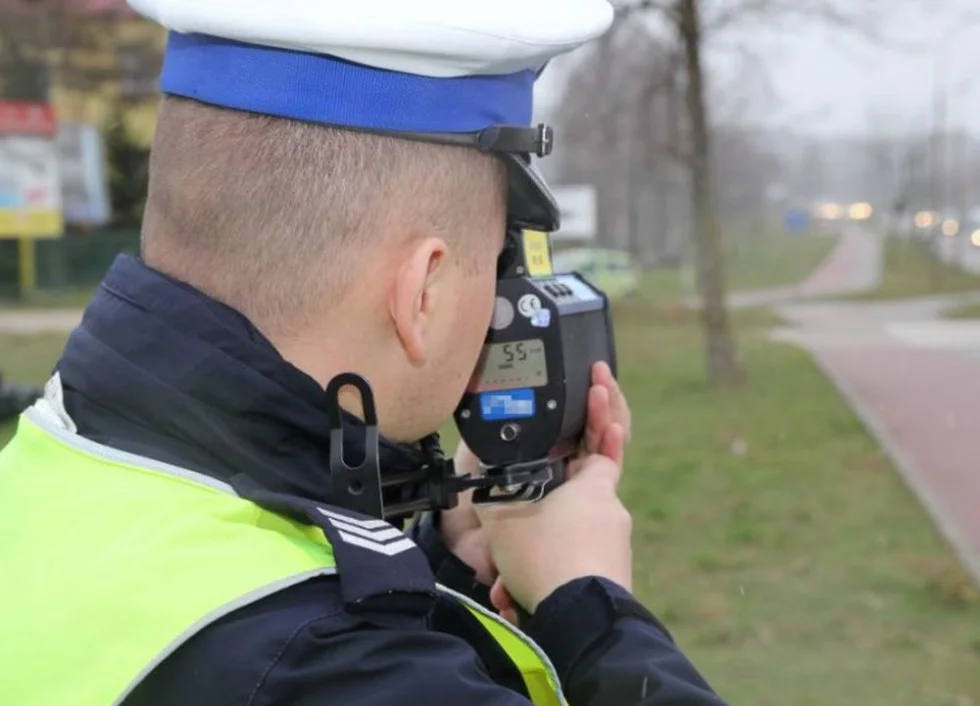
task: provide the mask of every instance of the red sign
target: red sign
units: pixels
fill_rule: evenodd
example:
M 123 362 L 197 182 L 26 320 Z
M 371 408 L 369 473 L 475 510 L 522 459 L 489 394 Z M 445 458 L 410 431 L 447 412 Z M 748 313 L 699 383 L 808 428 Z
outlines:
M 57 128 L 57 123 L 53 108 L 46 103 L 23 101 L 0 101 L 0 134 L 16 134 L 55 135 Z

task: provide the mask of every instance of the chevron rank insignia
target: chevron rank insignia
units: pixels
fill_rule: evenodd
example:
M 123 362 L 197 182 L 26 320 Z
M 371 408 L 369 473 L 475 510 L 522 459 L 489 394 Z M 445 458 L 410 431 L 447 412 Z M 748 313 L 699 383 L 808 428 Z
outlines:
M 330 524 L 337 530 L 337 534 L 343 542 L 371 551 L 388 556 L 393 556 L 417 547 L 415 543 L 401 531 L 383 520 L 373 519 L 355 519 L 318 506 L 318 511 L 325 516 Z

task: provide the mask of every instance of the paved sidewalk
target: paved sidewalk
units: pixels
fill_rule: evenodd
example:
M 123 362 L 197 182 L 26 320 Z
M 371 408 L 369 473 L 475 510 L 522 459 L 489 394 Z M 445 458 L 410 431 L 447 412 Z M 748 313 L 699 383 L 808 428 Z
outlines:
M 844 295 L 862 293 L 878 286 L 882 276 L 883 246 L 881 237 L 854 226 L 847 226 L 844 231 L 839 244 L 821 266 L 796 288 L 797 297 L 808 298 Z
M 938 528 L 961 557 L 963 563 L 980 582 L 980 396 L 980 359 L 962 357 L 946 351 L 925 349 L 901 344 L 860 349 L 826 348 L 815 351 L 815 357 L 895 462 L 909 487 L 917 494 Z
M 829 303 L 781 307 L 780 313 L 798 327 L 774 332 L 774 338 L 798 343 L 808 350 L 896 464 L 909 487 L 917 494 L 936 526 L 961 557 L 963 564 L 980 582 L 980 321 L 946 321 L 939 318 L 943 309 L 956 301 L 980 299 L 976 294 L 965 296 L 876 304 Z
M 761 290 L 734 292 L 729 295 L 729 308 L 742 309 L 781 304 L 824 296 L 838 296 L 863 292 L 877 286 L 881 275 L 882 249 L 880 238 L 850 224 L 842 231 L 836 247 L 820 266 L 806 279 L 798 284 Z M 700 298 L 695 297 L 688 300 L 688 306 L 699 306 Z
M 848 227 L 842 234 L 835 249 L 820 267 L 806 280 L 799 285 L 749 292 L 737 292 L 729 296 L 732 308 L 748 308 L 796 301 L 809 297 L 833 294 L 846 294 L 874 287 L 878 280 L 881 256 L 881 247 L 878 239 L 855 227 Z M 26 310 L 0 310 L 0 333 L 28 334 L 66 332 L 78 324 L 81 318 L 81 310 Z
M 82 310 L 41 310 L 19 309 L 17 310 L 0 310 L 0 333 L 17 334 L 61 333 L 69 331 L 81 321 Z

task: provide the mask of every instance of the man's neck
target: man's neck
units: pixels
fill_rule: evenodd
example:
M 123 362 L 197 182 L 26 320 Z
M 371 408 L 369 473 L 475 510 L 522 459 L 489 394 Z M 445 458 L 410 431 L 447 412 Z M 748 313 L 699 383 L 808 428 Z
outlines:
M 347 319 L 344 323 L 334 322 L 327 326 L 308 329 L 302 337 L 281 338 L 272 342 L 284 360 L 308 375 L 325 389 L 338 374 L 353 372 L 364 378 L 370 385 L 378 418 L 380 434 L 395 441 L 416 441 L 402 437 L 403 416 L 398 407 L 396 394 L 397 381 L 391 373 L 395 366 L 382 352 L 390 349 L 380 336 L 372 335 L 368 328 Z M 340 397 L 342 408 L 359 419 L 364 418 L 362 401 L 358 392 L 351 388 L 345 388 Z M 346 337 L 343 332 L 356 332 Z

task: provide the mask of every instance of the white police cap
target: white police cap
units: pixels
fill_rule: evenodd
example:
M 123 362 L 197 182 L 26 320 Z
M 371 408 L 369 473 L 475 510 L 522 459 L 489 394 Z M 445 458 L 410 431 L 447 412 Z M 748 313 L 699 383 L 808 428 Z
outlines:
M 171 30 L 160 83 L 163 92 L 227 108 L 409 138 L 463 144 L 503 154 L 511 175 L 511 216 L 518 224 L 553 231 L 557 226 L 557 208 L 550 193 L 530 163 L 529 153 L 546 154 L 551 150 L 551 129 L 531 128 L 534 82 L 549 59 L 570 51 L 605 32 L 612 22 L 613 10 L 608 0 L 355 0 L 346 3 L 325 0 L 127 0 L 135 10 Z

